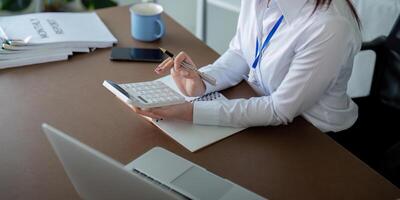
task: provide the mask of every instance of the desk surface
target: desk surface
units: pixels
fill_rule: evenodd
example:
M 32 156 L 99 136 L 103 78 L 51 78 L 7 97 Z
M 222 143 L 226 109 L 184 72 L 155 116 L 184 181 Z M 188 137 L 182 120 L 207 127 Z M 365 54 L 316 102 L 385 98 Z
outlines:
M 74 199 L 78 198 L 61 165 L 40 128 L 41 123 L 46 122 L 70 134 L 74 137 L 125 164 L 136 158 L 153 147 L 161 146 L 245 187 L 271 199 L 388 199 L 393 200 L 400 197 L 400 190 L 390 183 L 300 117 L 288 126 L 251 128 L 195 153 L 190 153 L 151 124 L 131 111 L 101 85 L 103 80 L 109 79 L 121 82 L 144 81 L 158 78 L 152 71 L 155 64 L 133 63 L 118 63 L 109 61 L 110 49 L 101 49 L 89 54 L 75 55 L 67 61 L 4 70 L 0 70 L 0 199 Z M 174 52 L 181 50 L 188 52 L 199 65 L 205 65 L 214 61 L 218 55 L 183 28 L 166 16 L 167 34 L 161 41 L 154 43 L 141 43 L 131 40 L 129 32 L 129 13 L 126 6 L 97 11 L 119 42 L 118 46 L 154 47 L 162 46 Z M 225 92 L 228 97 L 245 97 L 251 95 L 246 85 L 242 84 Z

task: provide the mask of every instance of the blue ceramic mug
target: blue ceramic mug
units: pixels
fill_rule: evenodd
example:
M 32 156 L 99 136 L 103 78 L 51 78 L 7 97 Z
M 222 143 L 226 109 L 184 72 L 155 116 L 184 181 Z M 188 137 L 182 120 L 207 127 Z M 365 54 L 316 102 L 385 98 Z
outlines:
M 133 38 L 137 40 L 148 42 L 154 41 L 164 36 L 165 32 L 165 25 L 161 17 L 163 10 L 162 6 L 158 4 L 154 3 L 141 3 L 133 5 L 131 8 L 130 6 L 131 20 L 131 33 Z

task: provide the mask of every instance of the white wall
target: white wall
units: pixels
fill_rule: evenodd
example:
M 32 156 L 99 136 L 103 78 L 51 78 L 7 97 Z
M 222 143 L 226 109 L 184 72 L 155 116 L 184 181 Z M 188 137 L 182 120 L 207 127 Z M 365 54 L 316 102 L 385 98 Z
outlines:
M 228 48 L 229 44 L 231 40 L 235 34 L 240 8 L 240 0 L 236 4 L 230 4 L 233 2 L 217 0 L 209 0 L 206 7 L 205 24 L 205 42 L 212 48 L 220 54 L 224 53 Z
M 241 0 L 146 0 L 149 1 L 154 1 L 162 5 L 166 13 L 192 33 L 207 43 L 212 48 L 216 51 L 221 54 L 226 51 L 227 48 L 231 39 L 235 33 L 237 20 L 239 13 Z M 120 5 L 124 5 L 139 2 L 141 0 L 118 0 Z
M 196 35 L 196 28 L 197 4 L 197 0 L 157 0 L 157 2 L 163 6 L 166 13 L 170 16 L 177 21 L 192 33 Z
M 216 51 L 221 54 L 227 50 L 230 41 L 235 33 L 237 20 L 239 13 L 241 0 L 157 0 L 164 8 L 167 14 L 169 15 L 195 35 L 204 41 L 212 48 Z M 202 3 L 204 3 L 204 10 L 199 10 L 198 8 Z

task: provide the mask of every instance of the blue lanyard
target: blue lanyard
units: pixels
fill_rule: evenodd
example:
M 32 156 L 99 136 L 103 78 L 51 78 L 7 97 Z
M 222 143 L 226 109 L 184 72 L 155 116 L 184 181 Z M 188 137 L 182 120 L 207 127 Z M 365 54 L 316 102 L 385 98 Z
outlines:
M 253 63 L 252 68 L 254 69 L 258 66 L 259 60 L 263 51 L 265 50 L 273 36 L 281 24 L 283 20 L 284 16 L 282 15 L 275 24 L 271 31 L 268 35 L 267 37 L 262 45 L 261 49 L 259 51 L 259 46 L 258 37 L 256 40 L 256 48 L 255 59 Z

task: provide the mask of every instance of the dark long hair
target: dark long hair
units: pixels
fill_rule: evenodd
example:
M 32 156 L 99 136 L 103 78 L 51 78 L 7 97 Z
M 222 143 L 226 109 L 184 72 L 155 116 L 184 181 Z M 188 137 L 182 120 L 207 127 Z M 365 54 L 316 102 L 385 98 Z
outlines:
M 315 0 L 315 7 L 314 12 L 318 9 L 323 7 L 325 6 L 329 7 L 331 5 L 332 1 L 333 0 Z M 347 3 L 350 8 L 352 13 L 356 20 L 359 26 L 360 28 L 361 26 L 361 22 L 356 10 L 354 6 L 350 0 L 346 0 Z

